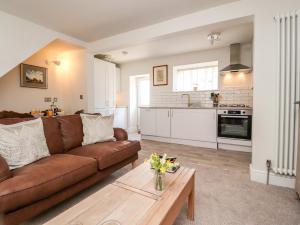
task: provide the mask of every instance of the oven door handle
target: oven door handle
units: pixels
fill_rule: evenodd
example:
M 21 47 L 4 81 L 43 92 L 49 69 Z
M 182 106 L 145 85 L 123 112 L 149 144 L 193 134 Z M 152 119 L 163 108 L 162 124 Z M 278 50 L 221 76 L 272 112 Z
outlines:
M 221 118 L 242 118 L 247 119 L 250 117 L 248 116 L 239 116 L 235 115 L 229 116 L 221 115 Z

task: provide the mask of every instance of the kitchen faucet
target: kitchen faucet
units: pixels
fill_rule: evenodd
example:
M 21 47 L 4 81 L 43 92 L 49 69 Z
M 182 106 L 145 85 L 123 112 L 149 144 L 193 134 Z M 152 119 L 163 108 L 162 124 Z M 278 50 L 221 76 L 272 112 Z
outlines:
M 189 97 L 188 98 L 188 107 L 191 107 L 192 103 L 191 105 L 191 101 L 190 94 L 182 94 L 181 97 L 183 98 L 185 96 Z

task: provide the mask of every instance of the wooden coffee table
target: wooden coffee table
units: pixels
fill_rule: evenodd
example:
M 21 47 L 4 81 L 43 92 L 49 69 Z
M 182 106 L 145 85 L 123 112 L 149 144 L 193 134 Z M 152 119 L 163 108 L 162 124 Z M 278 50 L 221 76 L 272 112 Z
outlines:
M 165 190 L 161 192 L 154 190 L 154 172 L 150 169 L 148 164 L 142 164 L 129 172 L 117 180 L 112 184 L 108 185 L 59 215 L 46 223 L 45 225 L 111 225 L 172 225 L 187 199 L 188 201 L 188 209 L 187 216 L 189 220 L 194 220 L 195 178 L 195 170 L 181 167 L 175 174 L 166 174 L 165 179 Z

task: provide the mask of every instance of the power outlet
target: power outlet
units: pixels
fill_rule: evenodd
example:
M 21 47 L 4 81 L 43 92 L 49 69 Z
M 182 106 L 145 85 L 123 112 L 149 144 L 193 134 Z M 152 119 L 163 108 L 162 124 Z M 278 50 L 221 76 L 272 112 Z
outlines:
M 45 97 L 44 100 L 44 102 L 51 102 L 52 100 L 52 98 L 50 97 Z

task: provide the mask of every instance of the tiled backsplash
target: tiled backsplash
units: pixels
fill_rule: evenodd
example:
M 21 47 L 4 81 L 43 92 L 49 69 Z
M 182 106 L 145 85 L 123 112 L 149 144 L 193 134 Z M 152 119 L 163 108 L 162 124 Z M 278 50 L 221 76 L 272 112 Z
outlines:
M 213 103 L 210 97 L 212 91 L 185 92 L 171 92 L 168 90 L 156 90 L 151 93 L 150 106 L 177 106 L 179 107 L 187 105 L 187 96 L 182 97 L 181 95 L 184 93 L 190 94 L 191 98 L 191 102 L 200 106 L 207 107 L 211 107 Z M 253 101 L 253 89 L 237 88 L 226 88 L 218 91 L 213 91 L 216 93 L 220 93 L 220 104 L 244 104 L 248 105 L 252 107 Z

